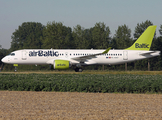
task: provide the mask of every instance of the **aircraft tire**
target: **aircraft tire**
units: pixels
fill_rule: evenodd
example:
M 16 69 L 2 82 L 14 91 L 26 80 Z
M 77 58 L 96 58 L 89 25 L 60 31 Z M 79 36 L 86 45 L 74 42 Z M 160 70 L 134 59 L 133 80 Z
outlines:
M 78 72 L 82 72 L 84 70 L 81 68 L 79 68 Z
M 75 72 L 82 72 L 84 70 L 81 68 L 75 68 Z
M 75 68 L 75 72 L 78 72 L 79 69 L 77 68 Z

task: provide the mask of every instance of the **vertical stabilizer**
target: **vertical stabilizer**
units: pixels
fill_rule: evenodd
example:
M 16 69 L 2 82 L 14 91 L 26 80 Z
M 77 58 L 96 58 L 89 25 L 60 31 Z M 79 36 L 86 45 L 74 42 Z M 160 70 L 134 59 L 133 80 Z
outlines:
M 124 50 L 145 50 L 149 51 L 151 46 L 155 31 L 156 30 L 156 26 L 149 26 L 143 33 L 135 42 L 132 46 Z

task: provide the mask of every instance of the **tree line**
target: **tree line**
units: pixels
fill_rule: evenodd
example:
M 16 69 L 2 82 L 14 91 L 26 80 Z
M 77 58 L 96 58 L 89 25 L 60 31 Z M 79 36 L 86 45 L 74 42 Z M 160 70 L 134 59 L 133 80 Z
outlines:
M 111 32 L 109 27 L 105 23 L 101 22 L 96 23 L 92 28 L 86 29 L 80 25 L 76 25 L 76 26 L 72 28 L 64 25 L 60 22 L 48 22 L 46 26 L 38 22 L 25 22 L 20 25 L 12 34 L 11 38 L 12 40 L 10 49 L 7 50 L 2 48 L 0 50 L 0 58 L 15 50 L 24 49 L 52 49 L 50 48 L 57 49 L 92 49 L 90 48 L 97 49 L 105 49 L 109 47 L 111 47 L 114 49 L 122 49 L 130 47 L 138 38 L 145 30 L 148 26 L 153 25 L 152 21 L 146 20 L 145 22 L 139 23 L 136 25 L 134 33 L 132 38 L 131 35 L 131 30 L 126 24 L 119 26 L 118 27 L 113 37 L 111 37 Z M 153 58 L 137 61 L 130 63 L 128 63 L 128 70 L 147 70 L 148 68 L 148 62 L 149 60 L 150 70 L 161 70 L 162 68 L 162 57 L 160 54 L 160 56 Z M 155 34 L 151 48 L 151 50 L 157 50 L 162 51 L 162 25 L 161 25 L 159 30 L 158 27 L 156 32 L 159 32 L 160 36 L 157 37 L 156 34 Z M 104 69 L 113 70 L 124 70 L 126 66 L 122 65 L 114 65 L 110 66 L 106 65 L 105 64 Z M 44 66 L 40 66 L 36 68 L 33 66 L 21 66 L 20 68 L 25 70 L 26 69 L 48 69 L 48 67 Z M 102 66 L 98 65 L 94 65 L 92 66 L 84 67 L 84 69 L 95 69 L 97 70 L 102 69 Z M 8 70 L 9 69 L 13 69 L 13 65 L 5 65 L 4 69 Z

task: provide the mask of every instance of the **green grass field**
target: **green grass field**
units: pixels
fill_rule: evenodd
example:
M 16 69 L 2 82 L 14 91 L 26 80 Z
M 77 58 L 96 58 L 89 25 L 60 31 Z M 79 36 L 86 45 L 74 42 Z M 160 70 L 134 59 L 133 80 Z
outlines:
M 80 73 L 73 72 L 67 71 L 56 71 L 46 72 L 41 71 L 37 72 L 1 72 L 0 75 L 0 90 L 23 91 L 46 91 L 73 92 L 92 92 L 113 93 L 115 92 L 120 93 L 161 93 L 162 91 L 162 72 L 160 71 L 127 71 L 129 72 L 121 71 L 87 71 Z
M 65 71 L 59 70 L 61 71 L 57 70 L 53 70 L 55 71 L 28 71 L 8 72 L 7 71 L 5 72 L 1 71 L 3 72 L 0 72 L 0 74 L 33 74 L 31 73 L 40 74 L 128 74 L 143 75 L 162 75 L 162 71 L 104 71 L 98 70 L 100 71 L 95 70 L 89 71 L 91 70 L 85 70 L 82 72 L 77 72 L 66 70 L 68 71 L 64 70 Z

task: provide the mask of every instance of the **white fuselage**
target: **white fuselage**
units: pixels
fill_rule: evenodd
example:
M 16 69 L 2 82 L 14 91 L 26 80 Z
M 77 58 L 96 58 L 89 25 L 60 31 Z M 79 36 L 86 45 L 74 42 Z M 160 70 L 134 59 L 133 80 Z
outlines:
M 90 49 L 92 50 L 84 49 L 83 50 L 77 49 L 25 49 L 21 50 L 18 50 L 13 52 L 9 55 L 3 58 L 2 61 L 2 62 L 12 64 L 53 64 L 53 61 L 56 60 L 67 60 L 71 62 L 73 66 L 79 64 L 84 65 L 103 64 L 108 65 L 121 64 L 123 63 L 130 62 L 147 58 L 155 57 L 160 55 L 160 51 L 151 51 L 133 50 L 110 50 L 107 54 L 99 55 L 98 55 L 83 62 L 78 61 L 73 59 L 78 57 L 91 55 L 99 53 L 101 53 L 105 50 L 96 50 Z

